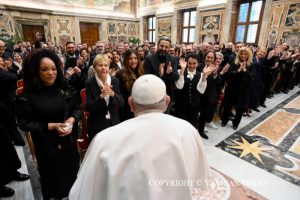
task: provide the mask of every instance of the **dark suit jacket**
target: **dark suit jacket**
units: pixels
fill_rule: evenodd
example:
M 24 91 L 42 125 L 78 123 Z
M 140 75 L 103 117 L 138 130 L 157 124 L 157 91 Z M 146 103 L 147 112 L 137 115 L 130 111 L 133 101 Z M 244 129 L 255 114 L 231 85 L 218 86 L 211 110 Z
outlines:
M 179 75 L 177 70 L 178 66 L 175 57 L 168 55 L 166 55 L 166 59 L 165 66 L 164 74 L 161 78 L 164 82 L 166 84 L 167 94 L 171 96 L 172 96 L 172 91 L 174 87 L 175 81 L 177 81 L 179 79 Z M 144 64 L 144 74 L 151 74 L 155 75 L 159 77 L 159 68 L 161 63 L 157 54 L 151 54 L 153 55 L 148 55 L 145 57 Z M 173 72 L 169 74 L 166 73 L 167 67 L 170 61 L 173 69 Z
M 5 69 L 0 69 L 0 102 L 6 105 L 9 110 L 14 109 L 15 101 L 15 97 L 16 85 L 18 78 L 16 74 L 9 71 L 3 70 Z
M 119 123 L 119 119 L 117 111 L 117 107 L 123 107 L 124 101 L 120 92 L 119 87 L 119 82 L 117 78 L 111 77 L 111 83 L 113 90 L 115 93 L 114 97 L 110 97 L 108 106 L 106 104 L 105 99 L 100 97 L 101 93 L 101 89 L 98 85 L 95 77 L 93 77 L 86 82 L 87 105 L 87 110 L 90 114 L 87 121 L 88 123 L 88 132 L 91 139 L 99 132 L 112 125 Z M 111 120 L 106 120 L 106 116 L 109 110 Z

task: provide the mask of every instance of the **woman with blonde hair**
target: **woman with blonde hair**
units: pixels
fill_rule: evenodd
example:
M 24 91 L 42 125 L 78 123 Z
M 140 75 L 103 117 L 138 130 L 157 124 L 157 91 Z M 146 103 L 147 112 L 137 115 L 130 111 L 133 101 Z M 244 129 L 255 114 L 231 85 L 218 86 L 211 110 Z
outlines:
M 90 79 L 86 82 L 87 106 L 87 111 L 90 113 L 87 121 L 88 125 L 88 132 L 90 140 L 99 132 L 105 129 L 118 123 L 119 122 L 117 110 L 116 108 L 122 106 L 124 102 L 119 89 L 119 83 L 118 79 L 109 75 L 109 65 L 110 63 L 107 55 L 98 54 L 95 58 L 93 62 L 93 67 L 95 71 L 95 76 Z
M 224 110 L 222 116 L 222 122 L 221 127 L 225 127 L 229 120 L 229 115 L 233 106 L 235 106 L 236 112 L 235 116 L 232 122 L 234 131 L 237 129 L 242 117 L 243 112 L 247 111 L 249 102 L 250 94 L 250 83 L 254 76 L 252 71 L 253 67 L 252 61 L 253 55 L 250 49 L 246 47 L 242 47 L 238 52 L 235 62 L 231 64 L 229 69 L 228 76 L 228 82 L 227 86 L 225 90 L 224 103 Z
M 123 68 L 117 72 L 116 76 L 119 80 L 119 86 L 122 96 L 124 100 L 124 106 L 120 107 L 119 111 L 119 115 L 120 119 L 121 122 L 134 117 L 127 100 L 131 94 L 132 87 L 136 79 L 137 79 L 144 74 L 144 70 L 143 65 L 140 64 L 140 60 L 139 60 L 137 51 L 131 50 L 133 49 L 128 49 L 125 53 L 123 64 Z

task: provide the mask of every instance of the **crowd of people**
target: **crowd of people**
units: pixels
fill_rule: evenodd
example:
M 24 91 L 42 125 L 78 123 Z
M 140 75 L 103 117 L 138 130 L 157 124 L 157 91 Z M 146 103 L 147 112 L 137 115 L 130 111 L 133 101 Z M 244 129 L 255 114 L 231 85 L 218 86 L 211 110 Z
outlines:
M 76 143 L 80 129 L 78 125 L 82 114 L 80 92 L 85 89 L 87 98 L 86 103 L 88 135 L 91 142 L 101 131 L 125 121 L 129 120 L 139 113 L 139 94 L 135 94 L 135 105 L 129 101 L 136 81 L 145 75 L 151 74 L 159 78 L 165 85 L 166 94 L 171 98 L 165 110 L 150 106 L 152 97 L 157 94 L 153 91 L 149 91 L 148 99 L 143 97 L 142 105 L 147 105 L 147 111 L 158 110 L 182 119 L 190 123 L 198 132 L 202 138 L 208 139 L 207 128 L 218 129 L 217 125 L 213 121 L 215 114 L 218 113 L 223 128 L 231 119 L 233 129 L 237 130 L 243 116 L 251 117 L 251 111 L 259 112 L 259 107 L 266 107 L 265 101 L 280 92 L 287 93 L 295 87 L 300 86 L 300 48 L 290 49 L 286 43 L 269 48 L 248 46 L 240 42 L 224 44 L 219 43 L 213 44 L 208 43 L 188 45 L 182 44 L 173 45 L 170 39 L 162 36 L 156 45 L 145 40 L 142 45 L 132 45 L 126 42 L 116 43 L 98 41 L 90 48 L 86 43 L 76 44 L 70 41 L 66 43 L 64 48 L 60 46 L 55 46 L 52 42 L 31 44 L 27 42 L 18 42 L 12 51 L 5 47 L 5 42 L 0 41 L 0 104 L 8 110 L 5 114 L 6 123 L 1 119 L 1 128 L 5 129 L 11 144 L 20 145 L 25 144 L 17 128 L 31 132 L 35 148 L 43 195 L 44 199 L 63 198 L 67 196 L 75 180 L 79 167 L 79 159 Z M 16 83 L 19 79 L 24 82 L 22 94 L 16 97 Z M 13 195 L 2 190 L 9 181 L 1 182 L 0 196 Z

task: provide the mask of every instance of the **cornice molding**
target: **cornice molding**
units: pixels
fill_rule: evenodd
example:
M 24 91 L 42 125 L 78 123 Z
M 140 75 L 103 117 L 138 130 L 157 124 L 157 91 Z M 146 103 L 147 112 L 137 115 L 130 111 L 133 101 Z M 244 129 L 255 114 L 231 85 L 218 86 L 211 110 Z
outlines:
M 18 2 L 9 1 L 5 1 L 6 5 L 0 5 L 0 10 L 1 8 L 8 11 L 17 11 L 22 12 L 22 11 L 38 13 L 42 14 L 57 15 L 70 16 L 74 17 L 76 16 L 80 17 L 97 18 L 121 19 L 123 20 L 138 21 L 138 20 L 133 13 L 122 13 L 114 11 L 104 10 L 86 8 L 74 7 L 69 7 L 50 5 L 46 9 L 40 5 L 36 5 L 33 7 L 24 7 L 27 5 L 22 5 Z M 43 6 L 47 6 L 46 4 L 43 4 Z M 113 13 L 115 15 L 110 15 Z

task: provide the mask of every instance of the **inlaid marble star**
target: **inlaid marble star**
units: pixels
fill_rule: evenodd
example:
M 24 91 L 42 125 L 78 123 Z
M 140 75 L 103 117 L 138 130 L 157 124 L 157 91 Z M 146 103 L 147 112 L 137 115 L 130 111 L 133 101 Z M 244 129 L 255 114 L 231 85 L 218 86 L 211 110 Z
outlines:
M 265 151 L 271 150 L 268 148 L 263 147 L 260 145 L 260 141 L 256 141 L 252 143 L 250 143 L 245 139 L 242 137 L 241 136 L 242 142 L 241 142 L 234 140 L 230 140 L 236 144 L 238 145 L 236 146 L 228 146 L 229 148 L 238 149 L 242 150 L 240 157 L 241 158 L 249 154 L 251 154 L 258 160 L 263 164 L 263 162 L 260 157 L 260 153 L 261 154 Z

